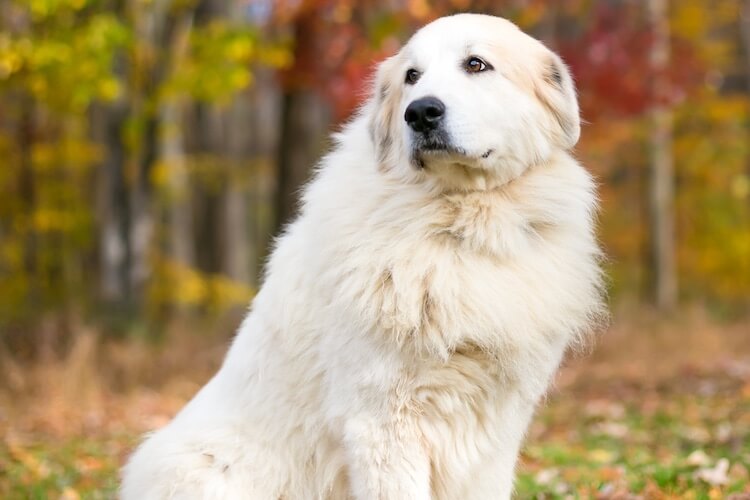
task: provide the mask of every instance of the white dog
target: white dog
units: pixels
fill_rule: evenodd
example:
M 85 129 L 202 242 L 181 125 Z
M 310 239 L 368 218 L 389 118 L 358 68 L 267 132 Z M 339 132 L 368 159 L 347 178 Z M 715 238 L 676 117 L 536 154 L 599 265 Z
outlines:
M 575 91 L 567 68 L 556 55 L 505 19 L 466 14 L 439 19 L 420 30 L 398 54 L 379 65 L 372 98 L 336 138 L 337 146 L 323 159 L 315 179 L 305 190 L 301 216 L 286 229 L 270 259 L 264 283 L 219 372 L 173 420 L 143 443 L 125 467 L 121 496 L 134 500 L 173 498 L 306 500 L 319 499 L 509 499 L 519 447 L 532 415 L 568 347 L 582 340 L 604 313 L 598 248 L 592 227 L 597 203 L 592 178 L 568 153 L 578 140 L 580 129 Z

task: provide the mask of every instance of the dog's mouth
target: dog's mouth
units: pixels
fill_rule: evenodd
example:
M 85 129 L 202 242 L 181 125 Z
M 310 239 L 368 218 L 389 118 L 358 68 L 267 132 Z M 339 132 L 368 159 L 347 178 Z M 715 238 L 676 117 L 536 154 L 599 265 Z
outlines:
M 425 168 L 427 162 L 431 159 L 458 159 L 467 157 L 467 152 L 462 148 L 451 143 L 450 138 L 442 131 L 429 134 L 419 134 L 413 138 L 412 149 L 412 162 L 418 168 Z
M 472 154 L 462 147 L 452 144 L 448 137 L 443 134 L 436 134 L 433 136 L 419 136 L 414 139 L 412 150 L 412 162 L 415 167 L 423 170 L 429 162 L 434 161 L 449 163 L 454 163 L 473 168 L 477 167 L 476 162 L 487 159 L 494 154 L 495 149 L 489 149 L 478 155 Z

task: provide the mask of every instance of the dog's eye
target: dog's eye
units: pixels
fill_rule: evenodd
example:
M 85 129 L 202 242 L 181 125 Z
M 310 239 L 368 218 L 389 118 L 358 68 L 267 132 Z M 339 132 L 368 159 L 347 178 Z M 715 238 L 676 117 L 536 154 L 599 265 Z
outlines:
M 418 71 L 412 68 L 412 69 L 407 70 L 406 74 L 405 75 L 405 83 L 408 84 L 412 85 L 416 83 L 419 79 L 421 75 Z
M 465 61 L 464 66 L 465 70 L 469 73 L 477 73 L 492 69 L 492 66 L 480 58 L 475 56 L 471 56 Z

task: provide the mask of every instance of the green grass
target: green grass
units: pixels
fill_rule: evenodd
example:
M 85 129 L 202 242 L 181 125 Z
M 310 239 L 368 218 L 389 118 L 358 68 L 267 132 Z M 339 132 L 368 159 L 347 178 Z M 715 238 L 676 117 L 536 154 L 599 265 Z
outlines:
M 48 440 L 22 443 L 5 441 L 0 444 L 0 498 L 9 499 L 45 499 L 58 498 L 73 499 L 77 498 L 98 499 L 114 499 L 117 487 L 117 471 L 125 451 L 135 441 L 129 434 L 104 438 L 71 438 L 60 441 Z
M 519 498 L 542 498 L 547 499 L 611 497 L 627 498 L 627 494 L 653 498 L 727 498 L 734 494 L 738 498 L 750 499 L 750 398 L 741 395 L 743 388 L 737 384 L 708 395 L 699 395 L 678 385 L 659 392 L 641 388 L 631 388 L 626 394 L 597 400 L 599 408 L 588 407 L 580 394 L 560 394 L 541 410 L 519 466 L 517 493 Z M 728 462 L 725 473 L 720 463 L 723 458 Z
M 588 389 L 567 388 L 549 398 L 536 417 L 518 468 L 517 497 L 524 499 L 633 498 L 626 495 L 639 495 L 645 499 L 676 498 L 712 499 L 728 498 L 750 498 L 750 383 L 725 377 L 689 380 L 677 379 L 662 387 L 620 387 Z M 122 434 L 52 439 L 40 435 L 4 439 L 0 444 L 0 499 L 111 498 L 115 496 L 118 468 L 126 454 L 136 441 L 135 432 Z M 717 467 L 722 458 L 729 462 L 724 474 Z

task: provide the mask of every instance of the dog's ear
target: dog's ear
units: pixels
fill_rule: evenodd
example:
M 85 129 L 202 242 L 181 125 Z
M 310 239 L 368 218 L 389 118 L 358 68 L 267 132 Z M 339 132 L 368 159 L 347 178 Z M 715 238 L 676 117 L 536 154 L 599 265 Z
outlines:
M 577 143 L 580 136 L 580 122 L 579 109 L 575 87 L 570 71 L 560 57 L 553 53 L 550 53 L 543 67 L 541 78 L 535 83 L 535 91 L 538 98 L 551 114 L 559 128 L 556 133 L 560 146 L 566 149 L 570 149 Z
M 381 168 L 385 168 L 390 164 L 394 152 L 397 130 L 397 109 L 402 90 L 401 81 L 396 73 L 398 68 L 398 55 L 389 58 L 379 64 L 376 73 L 368 111 L 370 116 L 369 129 Z

